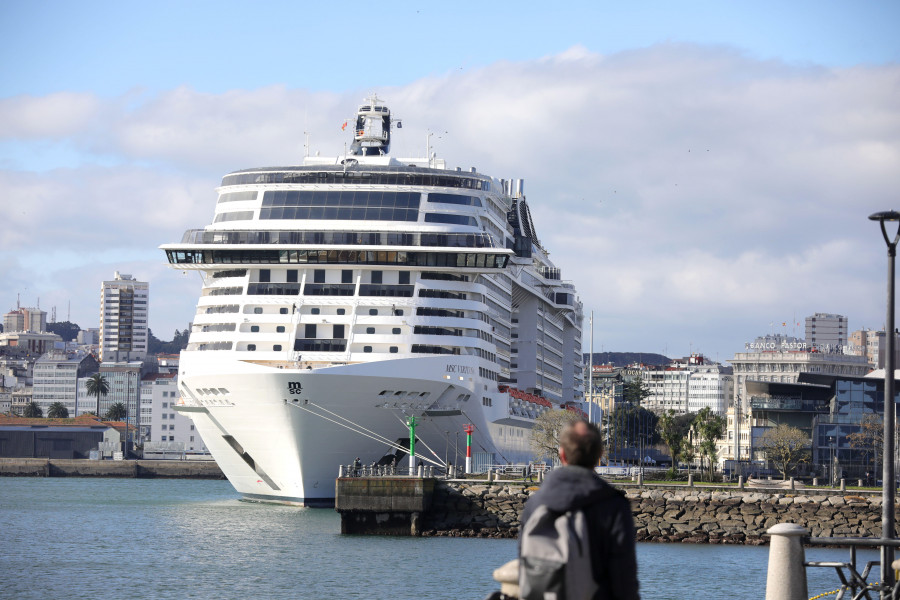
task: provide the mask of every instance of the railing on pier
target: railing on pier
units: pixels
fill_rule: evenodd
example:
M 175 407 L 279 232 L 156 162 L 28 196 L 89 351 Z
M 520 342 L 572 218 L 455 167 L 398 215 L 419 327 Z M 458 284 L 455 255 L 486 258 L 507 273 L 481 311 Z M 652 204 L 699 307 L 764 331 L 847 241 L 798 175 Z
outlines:
M 841 585 L 837 590 L 816 597 L 836 594 L 836 600 L 850 598 L 854 600 L 865 599 L 900 600 L 900 582 L 890 585 L 882 581 L 868 582 L 874 566 L 881 566 L 881 561 L 867 561 L 861 571 L 857 561 L 857 548 L 900 548 L 900 539 L 836 537 L 809 537 L 806 529 L 798 525 L 783 522 L 767 530 L 771 537 L 766 592 L 766 600 L 808 600 L 806 568 L 834 568 Z M 850 557 L 848 562 L 828 561 L 805 561 L 804 545 L 817 546 L 849 546 Z M 887 568 L 900 570 L 900 561 L 895 561 Z M 879 575 L 885 571 L 880 568 Z

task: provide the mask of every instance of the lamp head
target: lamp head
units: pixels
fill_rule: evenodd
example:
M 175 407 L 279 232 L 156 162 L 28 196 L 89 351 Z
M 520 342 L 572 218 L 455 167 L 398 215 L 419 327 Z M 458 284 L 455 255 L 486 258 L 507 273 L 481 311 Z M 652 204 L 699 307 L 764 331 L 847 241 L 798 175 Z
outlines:
M 878 212 L 873 214 L 868 217 L 870 220 L 883 222 L 888 221 L 900 221 L 900 212 L 895 211 L 886 211 Z

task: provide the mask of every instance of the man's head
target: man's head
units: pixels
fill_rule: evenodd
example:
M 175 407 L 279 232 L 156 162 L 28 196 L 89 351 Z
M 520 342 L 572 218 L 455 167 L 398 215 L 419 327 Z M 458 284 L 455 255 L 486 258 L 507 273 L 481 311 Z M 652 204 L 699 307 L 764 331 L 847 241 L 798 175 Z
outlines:
M 582 420 L 577 420 L 565 425 L 560 434 L 559 456 L 563 464 L 582 466 L 588 468 L 594 468 L 598 463 L 603 451 L 601 435 L 597 426 Z

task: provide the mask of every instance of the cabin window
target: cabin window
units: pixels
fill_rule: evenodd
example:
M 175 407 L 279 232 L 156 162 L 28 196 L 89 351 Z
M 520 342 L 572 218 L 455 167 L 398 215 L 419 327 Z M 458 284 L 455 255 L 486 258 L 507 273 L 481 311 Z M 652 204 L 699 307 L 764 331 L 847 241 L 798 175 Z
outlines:
M 282 350 L 282 346 L 280 345 L 273 345 L 273 351 L 280 351 Z
M 371 353 L 372 351 L 372 346 L 364 346 L 363 351 L 365 353 Z
M 375 328 L 373 327 L 367 327 L 366 329 L 366 333 L 369 334 L 374 334 L 375 332 Z
M 291 270 L 287 270 L 287 277 L 286 281 L 291 283 L 295 283 L 298 282 L 298 270 L 294 269 L 289 269 Z
M 247 349 L 249 351 L 255 351 L 256 349 L 256 345 L 254 344 L 248 344 Z
M 279 333 L 284 333 L 285 331 L 285 326 L 277 326 L 276 328 L 276 332 Z
M 252 325 L 250 329 L 251 332 L 259 332 L 259 326 L 257 325 Z
M 261 314 L 263 313 L 263 309 L 260 307 L 255 307 L 253 311 L 254 314 Z
M 314 283 L 325 283 L 325 269 L 314 269 Z
M 373 315 L 378 315 L 378 309 L 369 309 L 369 315 L 375 316 Z
M 342 283 L 347 284 L 353 283 L 353 270 L 342 270 Z
M 271 269 L 260 269 L 259 274 L 259 282 L 271 282 Z
M 398 353 L 398 347 L 396 346 L 392 346 L 389 348 L 389 352 L 392 353 Z

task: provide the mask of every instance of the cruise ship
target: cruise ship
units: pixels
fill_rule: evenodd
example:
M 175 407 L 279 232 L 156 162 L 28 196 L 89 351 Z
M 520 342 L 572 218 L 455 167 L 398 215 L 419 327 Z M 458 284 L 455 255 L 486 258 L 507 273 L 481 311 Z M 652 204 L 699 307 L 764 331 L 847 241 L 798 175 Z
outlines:
M 189 416 L 227 478 L 245 499 L 313 506 L 332 506 L 338 469 L 359 459 L 364 464 L 461 465 L 466 455 L 466 429 L 472 430 L 472 469 L 531 461 L 530 434 L 535 419 L 546 410 L 579 408 L 582 397 L 582 305 L 572 284 L 564 280 L 538 239 L 520 180 L 494 179 L 474 169 L 450 169 L 428 149 L 425 158 L 394 158 L 389 154 L 392 131 L 403 126 L 374 94 L 348 122 L 353 143 L 337 157 L 306 156 L 302 166 L 254 168 L 232 172 L 222 179 L 211 225 L 186 232 L 180 242 L 162 245 L 172 268 L 201 273 L 202 287 L 187 349 L 180 355 L 178 411 Z M 411 416 L 415 423 L 415 457 L 408 456 Z

